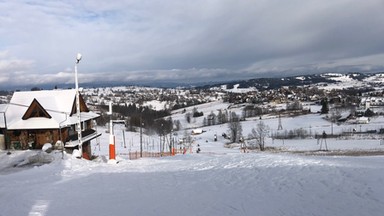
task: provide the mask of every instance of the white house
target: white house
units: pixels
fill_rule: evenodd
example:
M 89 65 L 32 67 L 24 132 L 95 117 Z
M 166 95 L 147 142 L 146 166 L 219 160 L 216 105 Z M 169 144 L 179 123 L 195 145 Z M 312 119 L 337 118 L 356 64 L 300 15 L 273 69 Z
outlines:
M 0 118 L 0 128 L 5 125 L 5 131 L 3 128 L 3 133 L 5 136 L 5 141 L 8 148 L 21 149 L 25 149 L 30 148 L 35 149 L 39 149 L 46 143 L 56 144 L 60 140 L 68 151 L 78 147 L 78 141 L 76 127 L 78 121 L 76 109 L 76 91 L 73 89 L 65 90 L 49 90 L 35 91 L 15 92 L 10 102 L 4 110 L 3 118 Z M 100 116 L 89 110 L 80 94 L 80 116 L 82 132 L 83 153 L 87 153 L 87 157 L 91 155 L 90 140 L 102 135 L 92 128 L 96 126 L 94 120 Z

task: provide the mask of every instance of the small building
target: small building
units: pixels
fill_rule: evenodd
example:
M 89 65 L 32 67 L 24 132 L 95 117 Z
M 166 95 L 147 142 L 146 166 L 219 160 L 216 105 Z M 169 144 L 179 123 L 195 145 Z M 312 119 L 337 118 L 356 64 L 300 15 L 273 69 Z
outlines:
M 203 133 L 203 130 L 201 129 L 193 129 L 192 131 L 192 135 L 198 135 Z
M 356 119 L 356 124 L 368 124 L 369 122 L 369 118 L 367 117 L 359 117 L 357 118 Z
M 62 143 L 67 151 L 71 152 L 73 149 L 78 148 L 77 123 L 78 122 L 76 104 L 76 90 L 72 89 L 64 90 L 49 90 L 35 91 L 15 92 L 10 102 L 2 112 L 2 118 L 0 118 L 0 129 L 3 127 L 2 131 L 5 137 L 6 145 L 8 149 L 41 149 L 45 143 L 51 143 L 54 147 L 57 144 Z M 99 115 L 89 110 L 80 94 L 80 114 L 83 154 L 91 155 L 90 141 L 95 138 L 101 135 L 101 133 L 97 133 L 95 120 Z

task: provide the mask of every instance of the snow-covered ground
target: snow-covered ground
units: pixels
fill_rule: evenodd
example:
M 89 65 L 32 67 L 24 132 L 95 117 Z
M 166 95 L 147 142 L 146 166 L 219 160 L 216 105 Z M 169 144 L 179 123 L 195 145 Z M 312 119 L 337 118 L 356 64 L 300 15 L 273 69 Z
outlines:
M 350 75 L 346 74 L 330 73 L 328 73 L 321 76 L 326 77 L 330 80 L 339 81 L 335 83 L 328 83 L 328 84 L 324 86 L 320 85 L 319 88 L 320 89 L 324 89 L 328 90 L 337 89 L 354 88 L 359 87 L 366 85 L 369 85 L 365 82 L 362 82 L 358 80 L 353 79 Z M 367 79 L 366 82 L 371 81 Z
M 59 154 L 55 154 L 56 160 L 50 164 L 1 174 L 0 198 L 0 215 L 173 215 L 381 215 L 384 204 L 384 188 L 382 184 L 384 177 L 383 156 L 367 157 L 335 157 L 303 156 L 288 154 L 259 153 L 255 154 L 225 153 L 227 154 L 192 154 L 154 159 L 145 158 L 138 160 L 121 160 L 117 165 L 109 164 L 102 161 L 88 161 L 70 158 L 67 154 L 62 161 Z M 7 160 L 31 152 L 18 152 L 10 155 L 1 154 L 1 161 Z
M 108 163 L 108 134 L 104 133 L 99 141 L 100 145 L 93 141 L 92 152 L 99 157 L 92 161 L 76 159 L 65 153 L 63 159 L 61 152 L 44 153 L 39 151 L 13 151 L 8 156 L 6 151 L 0 151 L 0 216 L 17 215 L 155 215 L 328 215 L 382 215 L 384 207 L 384 165 L 384 156 L 333 156 L 307 155 L 288 151 L 316 151 L 320 147 L 317 139 L 289 140 L 273 140 L 268 137 L 266 145 L 282 149 L 282 152 L 259 152 L 241 153 L 238 147 L 230 149 L 222 147 L 227 141 L 220 134 L 229 130 L 227 125 L 203 127 L 204 133 L 194 136 L 193 151 L 169 157 L 153 158 L 143 158 L 136 160 L 128 160 L 127 153 L 139 150 L 139 134 L 123 131 L 120 125 L 115 125 L 117 164 Z M 384 146 L 377 137 L 369 138 L 356 135 L 348 139 L 327 139 L 329 151 L 384 151 Z M 281 119 L 284 129 L 304 128 L 314 132 L 330 131 L 330 125 L 315 113 L 295 118 L 286 117 Z M 143 135 L 144 151 L 158 151 L 160 137 Z M 242 123 L 245 137 L 260 119 L 255 118 Z M 277 129 L 278 119 L 274 117 L 263 116 L 263 120 L 271 129 Z M 362 130 L 378 127 L 382 124 L 382 119 L 376 118 L 368 125 L 362 125 Z M 189 125 L 182 122 L 187 133 L 191 128 L 200 126 L 201 119 Z M 198 154 L 194 151 L 199 143 L 202 152 Z M 182 115 L 175 114 L 172 118 L 182 120 Z M 343 127 L 335 125 L 334 131 L 341 131 Z M 221 107 L 214 102 L 210 107 L 216 109 Z M 173 136 L 183 137 L 183 130 Z M 218 134 L 218 142 L 213 140 L 215 134 Z M 202 106 L 198 110 L 209 109 Z

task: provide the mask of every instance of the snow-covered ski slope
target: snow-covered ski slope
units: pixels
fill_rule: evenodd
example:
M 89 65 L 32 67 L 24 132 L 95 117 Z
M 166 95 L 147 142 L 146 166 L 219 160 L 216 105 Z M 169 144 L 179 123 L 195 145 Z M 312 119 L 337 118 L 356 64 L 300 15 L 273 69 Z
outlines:
M 108 164 L 109 139 L 104 127 L 100 129 L 103 133 L 99 144 L 92 142 L 92 152 L 99 157 L 92 161 L 75 159 L 65 153 L 63 160 L 61 152 L 44 153 L 37 151 L 12 151 L 9 156 L 6 151 L 0 151 L 0 216 L 17 215 L 144 215 L 219 215 L 296 215 L 381 215 L 384 208 L 384 189 L 382 185 L 384 178 L 384 156 L 321 156 L 315 153 L 310 155 L 293 153 L 297 151 L 306 151 L 313 152 L 319 149 L 318 141 L 313 138 L 294 140 L 273 140 L 268 136 L 266 145 L 282 151 L 276 151 L 241 153 L 238 147 L 224 148 L 226 141 L 220 134 L 228 131 L 228 125 L 219 125 L 208 127 L 201 127 L 202 117 L 188 124 L 182 114 L 175 113 L 172 119 L 181 121 L 184 128 L 173 136 L 179 138 L 194 128 L 201 128 L 206 132 L 194 136 L 193 151 L 171 157 L 151 158 L 143 158 L 136 160 L 129 160 L 126 153 L 138 151 L 140 137 L 138 133 L 126 132 L 118 124 L 114 128 L 116 139 L 116 149 L 118 164 Z M 345 139 L 327 139 L 329 152 L 352 151 L 384 151 L 379 137 L 356 136 Z M 310 130 L 313 134 L 331 130 L 331 125 L 316 113 L 293 118 L 287 116 L 281 119 L 284 130 L 299 128 Z M 334 132 L 345 130 L 347 126 L 363 130 L 382 127 L 383 118 L 373 118 L 368 125 L 333 125 Z M 160 138 L 156 135 L 143 134 L 144 151 L 157 151 Z M 243 136 L 247 135 L 260 119 L 254 118 L 243 122 Z M 274 116 L 263 116 L 262 120 L 273 130 L 277 129 L 278 119 Z M 209 114 L 211 108 L 218 109 L 222 106 L 218 103 L 198 107 L 199 111 Z M 195 153 L 196 145 L 200 145 L 201 153 Z M 218 134 L 218 142 L 213 140 L 215 134 Z M 122 133 L 125 133 L 126 141 L 124 144 Z
M 0 215 L 174 215 L 381 215 L 384 204 L 384 188 L 382 184 L 384 177 L 383 156 L 359 157 L 341 157 L 303 156 L 292 154 L 252 153 L 244 154 L 236 153 L 224 154 L 190 154 L 156 159 L 122 160 L 116 165 L 106 163 L 101 160 L 93 161 L 73 159 L 67 154 L 64 160 L 60 160 L 60 154 L 56 154 L 56 160 L 52 163 L 11 173 L 1 173 L 0 198 Z M 12 156 L 1 154 L 1 162 L 22 152 L 16 152 Z

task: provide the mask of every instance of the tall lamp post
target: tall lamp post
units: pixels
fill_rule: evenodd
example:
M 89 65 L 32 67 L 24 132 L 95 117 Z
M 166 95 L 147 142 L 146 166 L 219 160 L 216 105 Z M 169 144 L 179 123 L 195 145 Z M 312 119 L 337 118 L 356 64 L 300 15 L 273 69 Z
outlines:
M 81 124 L 80 105 L 79 86 L 78 81 L 78 77 L 77 66 L 80 61 L 82 57 L 82 56 L 79 52 L 76 57 L 75 72 L 75 80 L 76 96 L 76 100 L 77 118 L 77 124 L 78 142 L 78 146 L 80 153 L 80 158 L 81 158 L 83 153 L 82 150 L 82 133 Z
M 143 157 L 143 153 L 142 138 L 142 128 L 144 124 L 142 121 L 142 117 L 140 115 L 140 157 Z
M 142 118 L 144 109 L 142 109 L 140 115 L 140 157 L 143 157 L 143 153 L 142 138 L 142 129 L 144 125 Z

